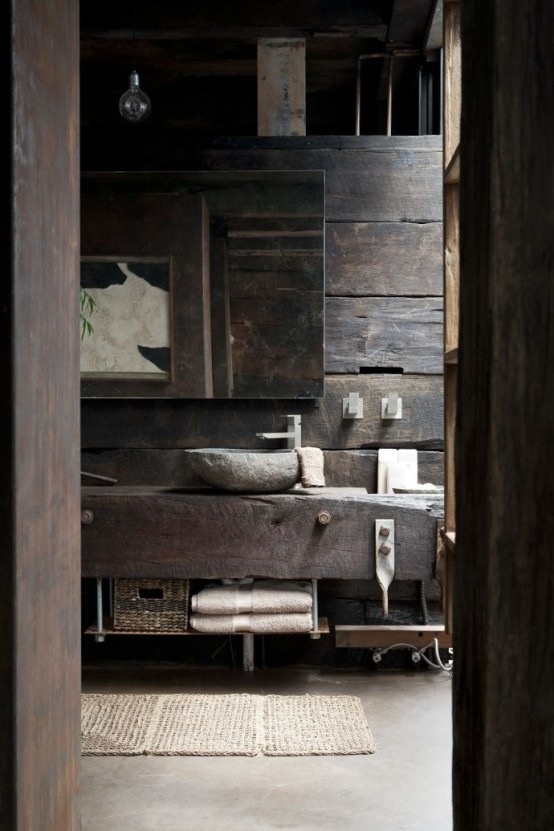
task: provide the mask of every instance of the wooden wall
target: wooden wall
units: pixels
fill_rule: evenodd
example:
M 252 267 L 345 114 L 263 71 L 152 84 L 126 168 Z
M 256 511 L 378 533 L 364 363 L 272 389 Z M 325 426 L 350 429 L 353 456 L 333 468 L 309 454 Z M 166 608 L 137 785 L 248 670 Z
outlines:
M 96 143 L 82 148 L 84 170 L 136 169 L 161 170 L 227 169 L 324 170 L 326 211 L 325 397 L 313 400 L 83 400 L 82 405 L 83 469 L 117 478 L 121 484 L 185 484 L 189 481 L 182 449 L 206 446 L 257 447 L 256 432 L 284 430 L 288 413 L 302 414 L 303 444 L 324 448 L 327 484 L 376 488 L 377 447 L 418 448 L 421 480 L 442 484 L 443 411 L 442 358 L 442 144 L 440 136 L 406 137 L 344 137 L 222 138 L 210 141 L 137 141 L 126 145 Z M 403 400 L 403 420 L 381 420 L 381 398 L 396 391 Z M 357 391 L 364 400 L 364 419 L 342 419 L 342 399 Z
M 552 543 L 554 532 L 554 445 L 552 433 L 554 339 L 552 334 L 554 254 L 552 223 L 554 116 L 552 44 L 554 40 L 554 17 L 550 0 L 466 1 L 462 2 L 462 102 L 460 199 L 460 334 L 456 452 L 456 524 L 454 632 L 455 636 L 453 798 L 456 831 L 540 829 L 554 828 L 554 731 L 552 713 L 554 694 L 554 638 Z
M 59 0 L 46 3 L 24 0 L 1 5 L 1 24 L 6 37 L 5 57 L 11 55 L 11 71 L 2 73 L 3 100 L 12 102 L 11 116 L 4 119 L 11 178 L 2 192 L 10 241 L 3 247 L 3 267 L 0 283 L 0 338 L 3 360 L 0 376 L 0 434 L 2 438 L 2 461 L 0 465 L 0 527 L 3 535 L 0 562 L 0 830 L 5 831 L 76 831 L 80 828 L 78 799 L 80 758 L 80 663 L 79 346 L 78 333 L 79 201 L 78 84 L 79 68 L 78 6 Z

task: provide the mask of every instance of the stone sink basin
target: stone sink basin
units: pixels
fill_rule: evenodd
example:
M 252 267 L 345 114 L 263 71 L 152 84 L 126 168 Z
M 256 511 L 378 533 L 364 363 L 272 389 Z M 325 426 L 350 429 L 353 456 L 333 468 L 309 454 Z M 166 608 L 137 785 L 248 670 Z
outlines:
M 225 491 L 251 493 L 275 493 L 289 490 L 300 478 L 300 464 L 298 454 L 293 450 L 250 450 L 219 448 L 205 448 L 185 451 L 189 454 L 192 471 L 206 484 Z

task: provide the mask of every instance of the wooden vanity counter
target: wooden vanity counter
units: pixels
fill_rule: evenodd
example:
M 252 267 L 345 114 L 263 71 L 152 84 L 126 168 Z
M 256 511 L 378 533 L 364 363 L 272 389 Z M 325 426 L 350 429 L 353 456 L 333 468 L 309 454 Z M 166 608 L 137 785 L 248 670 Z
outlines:
M 103 577 L 142 577 L 214 579 L 253 576 L 287 579 L 329 578 L 334 579 L 371 579 L 375 572 L 375 519 L 394 519 L 396 537 L 395 562 L 397 579 L 420 580 L 432 576 L 435 562 L 437 523 L 443 517 L 443 497 L 440 493 L 409 495 L 372 495 L 359 488 L 324 488 L 273 494 L 234 494 L 215 491 L 157 487 L 123 486 L 82 487 L 82 576 L 86 578 Z

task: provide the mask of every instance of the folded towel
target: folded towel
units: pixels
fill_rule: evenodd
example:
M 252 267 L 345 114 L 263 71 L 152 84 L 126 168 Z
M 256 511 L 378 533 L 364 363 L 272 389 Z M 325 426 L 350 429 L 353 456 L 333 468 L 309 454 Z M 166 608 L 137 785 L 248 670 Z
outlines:
M 225 615 L 213 615 L 191 614 L 189 623 L 192 629 L 207 634 L 223 634 L 242 633 L 265 634 L 305 632 L 311 631 L 313 626 L 312 615 L 308 613 L 292 613 L 288 614 L 255 614 Z
M 299 447 L 295 449 L 300 461 L 301 473 L 301 482 L 304 487 L 308 487 L 312 486 L 321 487 L 325 486 L 324 467 L 324 458 L 322 449 L 311 447 Z
M 306 581 L 299 581 L 269 580 L 256 580 L 251 584 L 236 583 L 231 585 L 209 584 L 191 597 L 191 611 L 202 614 L 222 614 L 233 615 L 245 613 L 274 613 L 307 612 L 311 610 L 313 602 L 311 584 Z

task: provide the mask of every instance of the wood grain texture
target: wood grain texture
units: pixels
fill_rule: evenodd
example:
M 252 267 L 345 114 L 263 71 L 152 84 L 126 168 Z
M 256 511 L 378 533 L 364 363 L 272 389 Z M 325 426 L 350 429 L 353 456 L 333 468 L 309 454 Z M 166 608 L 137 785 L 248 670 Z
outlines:
M 325 365 L 327 373 L 359 373 L 361 368 L 401 368 L 405 373 L 440 374 L 443 370 L 443 307 L 442 298 L 337 298 L 326 298 Z
M 456 527 L 456 493 L 455 456 L 456 436 L 458 368 L 456 364 L 445 366 L 444 387 L 445 431 L 445 455 L 444 464 L 445 486 L 445 530 L 454 531 Z
M 445 217 L 444 238 L 444 346 L 445 350 L 457 348 L 459 339 L 459 274 L 460 270 L 459 251 L 459 185 L 445 185 L 444 202 Z
M 324 460 L 325 480 L 327 485 L 332 486 L 344 487 L 349 486 L 364 487 L 371 493 L 377 493 L 377 450 L 329 450 L 324 452 Z M 437 485 L 443 485 L 443 456 L 442 452 L 424 451 L 418 451 L 418 460 L 419 482 L 430 482 Z
M 455 662 L 454 683 L 454 812 L 456 829 L 541 829 L 553 826 L 554 734 L 551 715 L 554 696 L 554 637 L 552 543 L 554 536 L 554 445 L 552 435 L 554 340 L 552 336 L 554 252 L 552 220 L 554 121 L 554 65 L 552 61 L 554 18 L 550 0 L 462 2 L 462 122 L 460 188 L 460 346 L 456 456 L 457 513 L 454 564 L 456 601 L 454 605 Z
M 82 444 L 84 448 L 146 448 L 227 447 L 248 448 L 265 446 L 256 437 L 257 432 L 279 432 L 286 429 L 286 413 L 299 413 L 302 417 L 303 445 L 332 449 L 392 447 L 414 447 L 419 449 L 440 450 L 443 445 L 443 377 L 381 374 L 327 377 L 325 398 L 315 401 L 303 400 L 289 401 L 286 409 L 280 401 L 222 401 L 88 400 L 82 402 Z M 391 391 L 397 391 L 403 400 L 403 419 L 383 421 L 381 417 L 381 399 Z M 364 419 L 344 420 L 342 399 L 357 391 L 365 400 Z M 271 447 L 280 447 L 281 442 L 271 442 Z
M 80 551 L 78 455 L 79 449 L 79 267 L 79 63 L 78 4 L 54 0 L 47 5 L 27 1 L 2 5 L 2 30 L 10 33 L 12 53 L 11 72 L 2 80 L 14 107 L 6 125 L 13 176 L 5 190 L 11 240 L 5 247 L 3 278 L 0 284 L 0 327 L 3 362 L 0 384 L 0 425 L 3 441 L 3 460 L 0 466 L 2 549 L 0 564 L 0 824 L 1 831 L 76 831 L 80 828 L 78 802 L 80 755 Z
M 375 543 L 374 525 L 377 518 L 395 519 L 396 541 L 396 572 L 398 579 L 421 579 L 432 576 L 435 557 L 436 519 L 442 515 L 442 499 L 423 497 L 350 496 L 346 498 L 315 495 L 225 495 L 209 496 L 140 488 L 84 488 L 82 495 L 82 508 L 94 512 L 94 522 L 83 527 L 83 577 L 136 576 L 168 578 L 183 577 L 208 579 L 226 577 L 263 576 L 279 578 L 311 578 L 371 579 L 374 575 Z M 332 514 L 329 525 L 318 524 L 317 515 L 322 509 Z
M 407 447 L 419 449 L 443 449 L 443 376 L 419 376 L 375 374 L 352 377 L 330 376 L 327 380 L 325 401 L 303 420 L 305 443 L 332 449 L 384 447 L 400 448 Z M 381 399 L 396 390 L 403 401 L 403 418 L 398 420 L 381 420 Z M 356 390 L 364 400 L 364 419 L 342 419 L 342 400 Z
M 203 484 L 193 473 L 190 467 L 190 458 L 184 450 L 176 449 L 159 450 L 137 449 L 118 449 L 99 451 L 82 451 L 81 466 L 83 471 L 117 479 L 119 485 L 182 486 L 198 487 Z M 324 468 L 326 485 L 337 487 L 365 487 L 370 493 L 377 492 L 377 450 L 324 450 Z M 420 451 L 418 457 L 419 481 L 442 485 L 444 477 L 443 470 L 443 453 L 438 451 Z M 96 484 L 93 480 L 82 477 L 82 485 L 89 486 Z
M 201 157 L 209 169 L 226 169 L 236 166 L 246 169 L 293 169 L 300 164 L 303 169 L 323 169 L 326 174 L 326 221 L 441 221 L 442 154 L 439 149 L 430 149 L 417 137 L 413 137 L 411 147 L 406 143 L 401 147 L 386 137 L 373 136 L 372 148 L 340 151 L 312 149 L 307 152 L 280 150 L 251 149 L 239 152 L 222 150 L 206 151 Z
M 461 87 L 461 19 L 459 2 L 446 3 L 443 13 L 444 49 L 444 157 L 445 168 L 449 164 L 460 141 Z
M 257 131 L 260 136 L 296 135 L 301 136 L 306 135 L 306 38 L 261 38 L 257 41 Z
M 222 138 L 210 141 L 160 139 L 152 141 L 139 137 L 131 144 L 113 139 L 107 146 L 99 139 L 95 140 L 94 155 L 85 153 L 84 168 L 90 170 L 172 170 L 324 170 L 326 185 L 326 220 L 358 222 L 369 221 L 410 221 L 417 222 L 442 221 L 442 140 L 440 136 L 393 136 L 339 137 L 324 137 L 236 138 Z
M 443 295 L 442 245 L 442 223 L 436 222 L 422 223 L 398 222 L 338 223 L 326 222 L 326 295 L 331 296 L 416 295 L 420 296 Z

